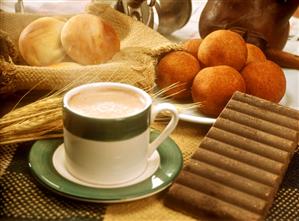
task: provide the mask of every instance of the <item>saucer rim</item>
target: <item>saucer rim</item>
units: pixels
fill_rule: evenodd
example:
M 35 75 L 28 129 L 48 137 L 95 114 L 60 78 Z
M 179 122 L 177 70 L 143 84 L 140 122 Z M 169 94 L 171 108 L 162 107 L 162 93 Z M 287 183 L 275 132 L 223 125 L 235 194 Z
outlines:
M 143 181 L 129 186 L 116 188 L 107 188 L 89 187 L 69 181 L 69 180 L 59 174 L 54 167 L 52 162 L 52 158 L 55 151 L 63 141 L 63 139 L 53 139 L 36 141 L 32 146 L 29 155 L 29 168 L 34 177 L 41 185 L 55 193 L 72 199 L 83 201 L 99 203 L 116 203 L 132 201 L 148 197 L 162 191 L 172 184 L 173 180 L 177 177 L 183 166 L 183 157 L 180 149 L 176 143 L 169 137 L 157 148 L 160 158 L 160 164 L 157 170 L 153 174 Z M 38 161 L 36 160 L 50 162 L 49 166 L 42 166 L 40 167 L 34 164 Z M 159 179 L 160 183 L 154 186 L 151 182 L 152 179 Z M 151 134 L 152 139 L 160 134 L 154 130 Z M 164 167 L 172 172 L 167 175 L 165 171 L 163 171 Z M 61 182 L 56 183 L 51 181 L 57 180 Z M 109 192 L 113 192 L 113 194 L 110 195 Z M 69 190 L 73 188 L 73 192 Z M 152 186 L 146 186 L 150 184 Z M 41 173 L 42 171 L 46 173 Z M 80 192 L 75 192 L 79 190 Z

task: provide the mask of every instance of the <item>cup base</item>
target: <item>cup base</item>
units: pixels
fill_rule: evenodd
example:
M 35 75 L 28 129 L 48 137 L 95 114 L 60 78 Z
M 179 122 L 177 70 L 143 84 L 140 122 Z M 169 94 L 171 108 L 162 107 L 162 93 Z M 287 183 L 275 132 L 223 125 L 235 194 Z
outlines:
M 158 151 L 155 151 L 152 155 L 148 160 L 147 165 L 144 171 L 139 175 L 129 180 L 122 182 L 106 184 L 98 182 L 87 182 L 74 176 L 66 167 L 65 164 L 65 153 L 64 144 L 61 144 L 55 151 L 52 159 L 53 165 L 55 169 L 60 175 L 69 180 L 73 182 L 84 186 L 100 188 L 113 188 L 126 187 L 143 181 L 155 173 L 158 168 L 160 164 L 160 157 Z

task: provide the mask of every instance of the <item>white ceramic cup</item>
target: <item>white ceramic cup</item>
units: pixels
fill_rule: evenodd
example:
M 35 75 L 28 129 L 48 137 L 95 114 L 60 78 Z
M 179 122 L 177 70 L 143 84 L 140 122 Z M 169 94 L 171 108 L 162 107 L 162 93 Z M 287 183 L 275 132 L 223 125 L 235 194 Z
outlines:
M 169 135 L 175 128 L 178 122 L 178 114 L 174 105 L 167 103 L 163 103 L 153 106 L 151 96 L 141 89 L 127 84 L 108 82 L 86 84 L 72 89 L 65 94 L 63 101 L 64 144 L 65 148 L 65 165 L 67 170 L 75 177 L 85 182 L 94 184 L 107 185 L 120 184 L 132 180 L 142 174 L 146 170 L 148 159 L 158 147 Z M 96 91 L 101 92 L 101 91 L 120 90 L 123 92 L 137 95 L 143 101 L 143 106 L 130 114 L 119 117 L 99 117 L 86 113 L 82 113 L 78 107 L 71 105 L 71 100 L 80 93 L 84 97 L 84 92 Z M 171 118 L 168 124 L 156 139 L 150 143 L 150 125 L 161 111 L 166 111 L 170 113 Z M 91 96 L 86 96 L 86 99 Z

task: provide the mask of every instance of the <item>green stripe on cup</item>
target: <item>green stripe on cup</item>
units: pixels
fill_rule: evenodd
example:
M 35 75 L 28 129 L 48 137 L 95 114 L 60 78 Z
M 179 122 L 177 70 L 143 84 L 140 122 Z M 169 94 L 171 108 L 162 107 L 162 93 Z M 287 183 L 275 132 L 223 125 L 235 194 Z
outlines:
M 150 106 L 142 112 L 133 116 L 126 117 L 124 118 L 106 119 L 92 118 L 76 114 L 65 107 L 63 107 L 63 123 L 65 128 L 74 135 L 87 139 L 99 141 L 117 141 L 129 139 L 140 134 L 145 131 L 149 127 L 150 123 L 150 114 L 151 106 Z

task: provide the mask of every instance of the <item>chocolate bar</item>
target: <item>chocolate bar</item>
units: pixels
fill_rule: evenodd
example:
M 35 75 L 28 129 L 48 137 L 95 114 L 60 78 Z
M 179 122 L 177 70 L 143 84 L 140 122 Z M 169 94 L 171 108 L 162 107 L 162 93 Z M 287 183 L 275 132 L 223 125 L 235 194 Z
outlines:
M 236 220 L 263 220 L 267 214 L 297 146 L 299 138 L 299 111 L 283 106 L 237 91 L 230 100 L 200 144 L 196 152 L 192 155 L 191 159 L 183 169 L 167 193 L 164 201 L 165 205 L 184 212 L 194 216 L 199 216 L 207 214 L 223 219 Z

